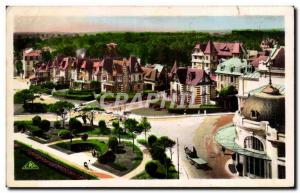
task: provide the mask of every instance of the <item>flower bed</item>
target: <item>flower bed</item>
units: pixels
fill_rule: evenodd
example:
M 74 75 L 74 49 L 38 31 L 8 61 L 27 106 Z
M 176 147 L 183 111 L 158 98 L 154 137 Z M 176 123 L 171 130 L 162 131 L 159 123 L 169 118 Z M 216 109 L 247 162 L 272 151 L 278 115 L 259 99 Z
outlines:
M 20 143 L 16 143 L 18 144 L 16 146 L 21 149 L 22 152 L 39 162 L 44 164 L 76 180 L 94 179 L 95 177 L 78 170 L 77 170 L 74 168 L 70 168 L 70 166 L 66 166 L 66 164 L 64 164 L 53 158 L 38 151 Z

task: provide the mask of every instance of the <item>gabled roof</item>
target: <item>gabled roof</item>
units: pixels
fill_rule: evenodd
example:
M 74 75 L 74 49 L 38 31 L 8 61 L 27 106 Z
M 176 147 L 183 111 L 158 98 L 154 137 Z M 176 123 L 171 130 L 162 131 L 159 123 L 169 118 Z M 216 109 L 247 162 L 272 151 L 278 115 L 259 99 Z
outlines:
M 261 61 L 266 62 L 268 58 L 268 56 L 259 56 L 255 58 L 254 58 L 252 62 L 250 64 L 256 68 L 260 65 L 259 64 Z
M 208 42 L 205 49 L 204 53 L 206 54 L 217 53 L 217 51 L 213 43 L 211 42 L 213 41 L 208 41 Z
M 208 74 L 202 69 L 193 68 L 187 67 L 179 67 L 177 70 L 176 75 L 180 83 L 185 85 L 189 85 L 196 86 L 202 83 L 210 83 L 211 81 L 211 80 Z
M 32 48 L 30 49 L 26 49 L 23 51 L 23 55 L 26 56 L 40 56 L 42 52 L 41 50 L 33 50 Z
M 197 43 L 194 48 L 194 51 L 198 50 L 199 52 L 200 50 L 206 54 L 217 53 L 217 55 L 221 57 L 232 56 L 232 54 L 239 54 L 243 52 L 244 48 L 243 43 L 237 42 L 214 42 L 210 40 L 205 44 Z

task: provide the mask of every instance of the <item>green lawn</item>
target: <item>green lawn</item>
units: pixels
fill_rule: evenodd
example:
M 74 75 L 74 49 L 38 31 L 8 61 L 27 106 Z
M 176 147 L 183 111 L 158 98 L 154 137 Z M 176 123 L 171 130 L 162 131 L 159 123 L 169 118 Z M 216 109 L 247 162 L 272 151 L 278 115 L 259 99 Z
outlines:
M 141 150 L 135 145 L 134 148 L 134 153 L 132 150 L 132 144 L 131 142 L 123 141 L 122 144 L 122 148 L 117 151 L 119 152 L 115 152 L 116 160 L 113 162 L 111 162 L 104 164 L 97 162 L 93 164 L 96 167 L 103 169 L 112 173 L 118 176 L 122 176 L 128 173 L 133 170 L 140 164 L 143 159 L 143 154 Z
M 68 175 L 57 170 L 41 162 L 30 156 L 24 152 L 24 149 L 32 149 L 32 148 L 22 143 L 15 141 L 14 156 L 15 162 L 14 160 L 15 174 L 15 180 L 72 180 L 72 178 Z M 85 176 L 86 179 L 97 179 L 97 178 L 86 173 L 72 166 L 49 155 L 45 152 L 43 152 L 39 150 L 34 150 L 38 152 L 39 152 L 40 155 L 44 157 L 51 162 L 57 163 L 62 166 L 67 167 L 71 170 L 77 173 L 77 174 Z M 24 166 L 30 162 L 34 164 L 35 165 L 35 169 L 29 169 L 25 167 L 24 169 Z
M 14 155 L 15 157 L 15 180 L 71 180 L 71 178 L 59 172 L 54 169 L 36 161 L 23 153 L 18 149 L 15 149 Z M 22 169 L 25 164 L 29 162 L 30 161 L 31 161 L 38 166 L 39 169 L 33 170 L 26 170 Z

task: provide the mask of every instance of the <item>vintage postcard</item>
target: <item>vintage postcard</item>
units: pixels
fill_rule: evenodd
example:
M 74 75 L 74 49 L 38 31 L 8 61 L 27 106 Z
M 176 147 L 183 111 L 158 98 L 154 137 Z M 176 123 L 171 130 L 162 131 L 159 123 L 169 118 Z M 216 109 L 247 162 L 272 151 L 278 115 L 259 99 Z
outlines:
M 131 187 L 135 188 L 174 187 L 294 187 L 295 167 L 294 92 L 294 7 L 246 7 L 90 7 L 29 7 L 7 6 L 7 129 L 7 169 L 7 187 Z

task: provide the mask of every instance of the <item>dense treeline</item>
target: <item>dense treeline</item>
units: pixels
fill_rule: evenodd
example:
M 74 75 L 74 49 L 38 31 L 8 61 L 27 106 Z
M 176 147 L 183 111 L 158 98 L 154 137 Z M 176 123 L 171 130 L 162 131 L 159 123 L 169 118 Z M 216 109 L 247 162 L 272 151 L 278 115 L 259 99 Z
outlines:
M 140 57 L 142 64 L 149 63 L 157 63 L 166 64 L 169 66 L 173 64 L 175 60 L 184 65 L 189 65 L 191 58 L 191 52 L 196 42 L 207 42 L 208 40 L 221 41 L 239 41 L 244 43 L 248 49 L 254 49 L 259 50 L 259 45 L 263 38 L 268 37 L 273 38 L 278 40 L 280 45 L 284 45 L 284 31 L 272 30 L 263 31 L 253 30 L 236 30 L 231 33 L 214 34 L 199 32 L 148 32 L 133 32 L 103 33 L 79 35 L 72 37 L 67 36 L 51 38 L 44 40 L 36 38 L 19 39 L 15 41 L 15 53 L 19 53 L 23 48 L 30 46 L 38 48 L 48 46 L 56 50 L 52 53 L 52 57 L 58 53 L 66 55 L 75 56 L 75 50 L 79 48 L 87 48 L 87 55 L 94 58 L 96 57 L 101 58 L 104 54 L 105 48 L 105 44 L 112 42 L 117 43 L 119 56 L 127 57 L 133 55 Z

